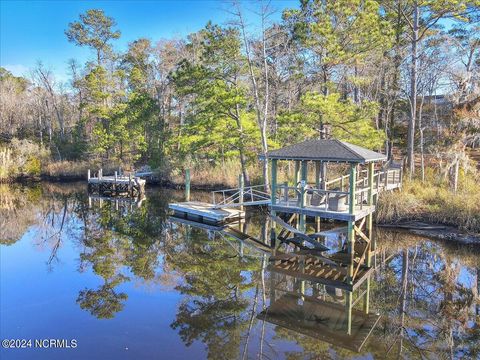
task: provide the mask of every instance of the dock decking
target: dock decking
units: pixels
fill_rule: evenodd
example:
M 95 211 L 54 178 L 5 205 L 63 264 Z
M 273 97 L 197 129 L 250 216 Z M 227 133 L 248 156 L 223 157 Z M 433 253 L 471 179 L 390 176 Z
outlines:
M 113 176 L 103 176 L 103 171 L 100 169 L 96 177 L 90 177 L 90 170 L 88 170 L 87 178 L 88 184 L 88 191 L 91 193 L 95 193 L 100 195 L 117 196 L 137 196 L 144 193 L 146 181 L 138 177 L 132 177 L 132 175 L 127 176 L 121 175 L 122 176 L 117 175 L 117 171 Z
M 246 215 L 243 210 L 231 208 L 217 208 L 215 205 L 203 202 L 193 201 L 186 202 L 169 204 L 169 209 L 173 210 L 177 216 L 197 221 L 203 221 L 213 223 L 217 223 L 226 222 L 242 218 Z

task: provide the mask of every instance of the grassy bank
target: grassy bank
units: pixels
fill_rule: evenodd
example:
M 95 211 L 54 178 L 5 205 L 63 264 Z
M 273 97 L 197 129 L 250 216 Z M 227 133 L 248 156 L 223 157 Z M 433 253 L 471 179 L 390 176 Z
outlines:
M 396 223 L 411 220 L 418 220 L 438 224 L 454 226 L 462 230 L 474 233 L 480 233 L 480 193 L 479 188 L 480 178 L 478 174 L 466 176 L 462 175 L 459 183 L 459 187 L 456 193 L 451 190 L 445 180 L 432 172 L 423 183 L 420 179 L 404 180 L 402 191 L 381 193 L 375 214 L 377 223 Z

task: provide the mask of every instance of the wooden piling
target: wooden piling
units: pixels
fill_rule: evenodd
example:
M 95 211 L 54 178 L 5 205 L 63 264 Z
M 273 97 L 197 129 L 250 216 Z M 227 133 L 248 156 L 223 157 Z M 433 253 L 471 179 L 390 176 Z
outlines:
M 186 201 L 190 201 L 190 187 L 191 183 L 190 174 L 190 169 L 186 169 L 185 172 L 185 197 Z
M 239 203 L 243 204 L 241 205 L 240 206 L 240 210 L 243 211 L 244 209 L 243 203 L 244 201 L 244 181 L 243 174 L 240 174 L 238 177 L 239 196 Z

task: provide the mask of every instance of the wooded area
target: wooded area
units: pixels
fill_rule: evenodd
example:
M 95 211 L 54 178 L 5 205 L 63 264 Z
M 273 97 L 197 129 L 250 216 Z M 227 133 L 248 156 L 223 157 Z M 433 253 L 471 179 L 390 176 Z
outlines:
M 386 153 L 390 158 L 405 159 L 409 172 L 425 178 L 425 164 L 429 163 L 456 188 L 460 171 L 475 171 L 476 164 L 469 161 L 469 149 L 480 145 L 480 1 L 349 0 L 327 1 L 302 0 L 296 9 L 274 9 L 275 2 L 224 3 L 232 21 L 223 25 L 211 23 L 186 38 L 158 39 L 141 38 L 130 43 L 126 52 L 118 51 L 114 43 L 122 35 L 116 21 L 101 10 L 90 9 L 65 27 L 66 40 L 92 50 L 92 60 L 80 65 L 74 58 L 69 61 L 71 80 L 64 84 L 55 78 L 54 71 L 39 63 L 27 78 L 15 76 L 1 68 L 1 105 L 0 124 L 3 147 L 0 165 L 0 177 L 14 176 L 19 173 L 39 173 L 45 163 L 62 162 L 67 165 L 82 161 L 141 167 L 146 164 L 168 176 L 185 168 L 222 169 L 235 179 L 240 168 L 248 185 L 252 173 L 261 183 L 267 180 L 267 162 L 260 163 L 257 156 L 271 149 L 309 138 L 330 136 Z M 275 11 L 282 11 L 281 21 L 273 21 Z

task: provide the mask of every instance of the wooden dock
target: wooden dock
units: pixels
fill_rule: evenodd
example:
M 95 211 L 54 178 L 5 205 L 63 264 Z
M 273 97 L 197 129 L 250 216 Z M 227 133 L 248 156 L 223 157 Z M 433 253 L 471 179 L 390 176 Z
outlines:
M 116 171 L 113 176 L 103 176 L 103 171 L 101 168 L 98 172 L 96 177 L 92 177 L 89 169 L 87 176 L 88 186 L 88 191 L 95 194 L 111 196 L 128 196 L 135 197 L 144 193 L 146 180 L 130 175 L 127 176 L 123 175 L 119 175 Z
M 225 222 L 231 221 L 243 218 L 245 216 L 245 212 L 241 209 L 229 208 L 218 208 L 213 204 L 195 201 L 190 201 L 186 202 L 169 204 L 169 209 L 174 210 L 175 216 L 191 220 L 215 224 Z

